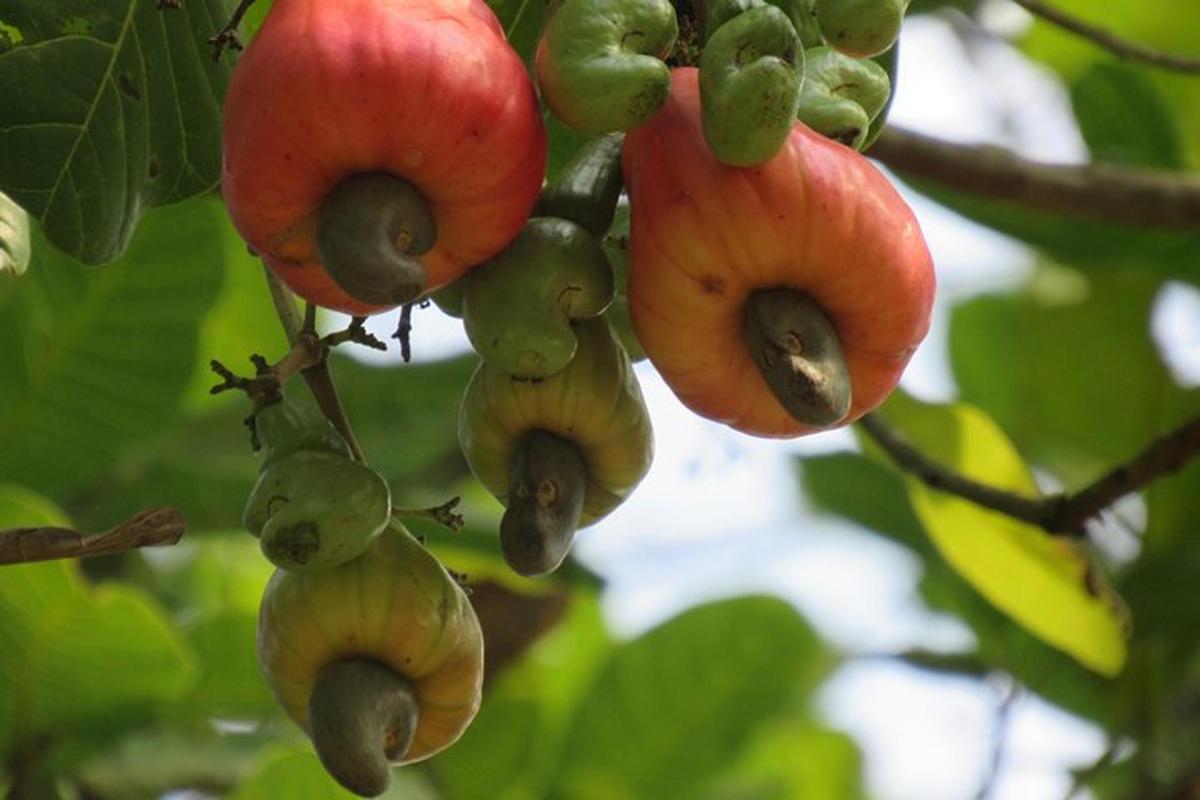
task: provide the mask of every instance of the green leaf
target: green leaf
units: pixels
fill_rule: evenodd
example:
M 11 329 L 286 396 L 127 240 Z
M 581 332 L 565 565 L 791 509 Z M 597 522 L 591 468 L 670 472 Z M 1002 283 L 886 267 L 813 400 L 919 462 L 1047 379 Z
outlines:
M 7 274 L 19 276 L 24 273 L 28 266 L 31 254 L 30 245 L 30 234 L 27 214 L 8 196 L 0 191 L 0 280 Z
M 1043 265 L 1028 288 L 1015 294 L 982 296 L 953 308 L 949 337 L 951 364 L 963 398 L 990 414 L 1031 461 L 1052 468 L 1071 486 L 1099 477 L 1099 472 L 1133 456 L 1151 440 L 1182 420 L 1188 407 L 1195 408 L 1199 392 L 1188 402 L 1174 383 L 1150 337 L 1150 315 L 1161 284 L 1158 277 L 1137 271 L 1095 274 L 1087 278 L 1069 269 Z
M 151 715 L 155 708 L 182 695 L 196 676 L 191 652 L 157 605 L 140 591 L 117 585 L 89 586 L 80 574 L 77 562 L 58 561 L 5 567 L 0 588 L 0 720 L 0 747 L 38 735 L 82 735 L 113 731 Z M 25 490 L 0 486 L 0 528 L 43 522 L 63 523 L 60 516 Z
M 1095 161 L 1162 169 L 1181 168 L 1184 164 L 1182 149 L 1172 116 L 1157 87 L 1141 70 L 1107 62 L 1091 66 L 1071 87 L 1071 100 L 1080 129 Z
M 527 65 L 532 66 L 537 44 L 548 3 L 547 0 L 488 0 L 488 5 L 497 16 L 509 43 Z
M 1113 683 L 1085 670 L 1078 662 L 1042 642 L 1006 618 L 940 557 L 913 511 L 902 476 L 896 470 L 861 455 L 842 453 L 803 459 L 802 477 L 810 501 L 818 508 L 856 522 L 914 551 L 925 567 L 920 582 L 920 595 L 932 608 L 955 615 L 970 627 L 977 640 L 976 654 L 947 655 L 944 659 L 963 659 L 963 666 L 973 660 L 989 667 L 1004 669 L 1041 696 L 1075 713 L 1110 726 L 1123 714 L 1119 695 L 1113 691 Z M 1135 634 L 1143 629 L 1136 625 Z
M 218 225 L 211 206 L 200 202 L 158 211 L 139 232 L 125 257 L 104 271 L 92 271 L 34 240 L 34 269 L 0 299 L 0 361 L 5 369 L 0 401 L 0 479 L 18 479 L 54 492 L 79 485 L 108 469 L 122 449 L 162 429 L 178 405 L 193 371 L 199 322 L 214 300 L 221 274 Z
M 760 728 L 754 734 L 741 758 L 733 764 L 727 776 L 721 778 L 712 789 L 699 795 L 705 800 L 787 800 L 792 797 L 807 800 L 862 800 L 865 796 L 861 782 L 861 756 L 857 746 L 848 735 L 806 722 L 789 720 Z
M 229 12 L 228 0 L 188 0 L 179 10 L 163 11 L 145 0 L 27 0 L 6 4 L 1 20 L 9 37 L 0 39 L 0 96 L 10 99 L 0 106 L 0 187 L 39 220 L 50 242 L 86 263 L 106 263 L 123 253 L 143 212 L 152 207 L 176 202 L 211 189 L 219 178 L 221 103 L 231 69 L 228 61 L 212 62 L 206 42 L 222 25 Z
M 340 787 L 324 770 L 316 756 L 309 751 L 287 750 L 276 751 L 265 757 L 256 770 L 229 796 L 229 800 L 277 800 L 282 797 L 291 800 L 352 800 L 357 796 Z M 393 770 L 393 779 L 388 791 L 379 796 L 385 800 L 436 800 L 437 795 L 416 771 L 410 768 Z
M 664 798 L 693 797 L 737 750 L 755 728 L 793 702 L 800 701 L 829 666 L 829 658 L 814 633 L 790 606 L 774 598 L 750 597 L 715 603 L 691 610 L 618 649 L 578 709 L 566 741 L 561 769 L 553 785 L 561 796 L 580 798 L 645 797 Z
M 906 475 L 905 480 L 915 513 L 944 559 L 989 601 L 1035 635 L 1102 675 L 1113 676 L 1122 670 L 1127 654 L 1128 619 L 1125 609 L 1077 543 L 977 505 L 949 493 L 931 489 L 916 477 Z M 990 486 L 1024 496 L 1037 496 L 1036 484 L 1014 447 L 986 414 L 968 405 L 925 405 L 897 392 L 879 412 L 923 453 L 956 472 Z
M 574 593 L 565 619 L 531 648 L 522 660 L 504 672 L 496 684 L 488 688 L 479 714 L 458 742 L 429 762 L 438 782 L 454 800 L 532 800 L 556 795 L 558 770 L 565 736 L 578 705 L 591 689 L 598 671 L 612 652 L 612 643 L 602 621 L 595 592 L 583 590 Z

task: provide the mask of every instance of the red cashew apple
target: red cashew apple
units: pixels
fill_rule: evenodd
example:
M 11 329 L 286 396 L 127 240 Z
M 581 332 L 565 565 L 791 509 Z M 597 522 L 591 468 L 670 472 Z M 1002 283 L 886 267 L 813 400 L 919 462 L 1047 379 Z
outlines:
M 519 233 L 536 199 L 545 172 L 546 138 L 530 78 L 491 10 L 479 0 L 277 0 L 258 34 L 240 58 L 225 101 L 222 192 L 238 232 L 296 292 L 319 304 L 358 314 L 392 308 L 449 282 L 502 249 Z
M 631 267 L 629 299 L 635 330 L 649 358 L 680 399 L 696 413 L 754 435 L 785 438 L 851 422 L 881 403 L 893 388 L 929 326 L 936 276 L 915 216 L 888 180 L 858 153 L 795 123 L 780 153 L 756 168 L 723 166 L 709 150 L 702 131 L 697 70 L 684 67 L 673 71 L 671 95 L 660 114 L 628 133 L 622 163 L 631 203 Z

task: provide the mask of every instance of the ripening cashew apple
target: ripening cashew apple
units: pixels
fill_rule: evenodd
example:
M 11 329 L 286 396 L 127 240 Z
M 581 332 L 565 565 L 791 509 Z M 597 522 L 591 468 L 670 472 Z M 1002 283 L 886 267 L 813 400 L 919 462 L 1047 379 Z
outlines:
M 561 0 L 550 14 L 539 39 L 535 57 L 537 82 L 547 106 L 564 124 L 583 133 L 598 134 L 629 130 L 654 114 L 663 104 L 670 86 L 669 68 L 663 60 L 669 53 L 679 32 L 676 16 L 671 0 Z
M 899 35 L 909 0 L 814 0 L 815 17 L 825 41 L 832 47 L 849 56 L 860 58 L 870 58 L 883 53 L 894 44 Z
M 300 572 L 277 570 L 268 583 L 261 602 L 258 631 L 258 658 L 270 688 L 288 716 L 308 733 L 326 770 L 346 788 L 364 797 L 382 794 L 390 783 L 390 766 L 424 760 L 454 743 L 480 708 L 483 670 L 483 641 L 479 623 L 463 591 L 437 560 L 397 522 L 393 522 L 360 558 L 330 569 Z
M 573 359 L 577 344 L 571 321 L 595 317 L 605 312 L 613 298 L 613 272 L 599 238 L 610 227 L 621 188 L 620 166 L 621 136 L 617 134 L 593 139 L 565 166 L 561 175 L 542 191 L 532 217 L 515 240 L 492 260 L 462 277 L 461 314 L 467 334 L 476 352 L 491 366 L 514 377 L 543 378 L 560 371 Z
M 576 530 L 599 520 L 618 506 L 647 473 L 652 459 L 653 441 L 650 419 L 629 360 L 603 317 L 574 323 L 579 348 L 568 367 L 548 378 L 534 381 L 516 379 L 482 362 L 467 385 L 460 410 L 459 443 L 476 478 L 507 507 L 499 529 L 504 557 L 512 568 L 523 575 L 540 575 L 553 571 L 565 558 Z
M 276 0 L 261 29 L 238 61 L 224 108 L 222 192 L 237 230 L 291 288 L 310 301 L 358 315 L 393 308 L 450 281 L 498 252 L 521 231 L 545 175 L 546 139 L 533 87 L 519 56 L 508 46 L 496 17 L 482 0 Z
M 349 458 L 344 439 L 323 419 L 308 419 L 301 409 L 285 400 L 260 409 L 255 416 L 256 431 L 263 444 L 263 458 L 259 477 L 242 512 L 246 529 L 259 539 L 263 554 L 278 567 L 292 570 L 323 569 L 349 561 L 361 554 L 383 530 L 391 516 L 391 494 L 386 481 L 372 469 Z
M 630 308 L 638 337 L 651 361 L 681 400 L 695 412 L 751 434 L 774 437 L 795 436 L 853 421 L 884 401 L 929 327 L 935 280 L 930 256 L 913 213 L 886 178 L 858 153 L 796 123 L 781 151 L 763 166 L 747 169 L 724 166 L 709 152 L 701 129 L 698 80 L 694 68 L 674 71 L 672 93 L 659 116 L 627 135 L 622 164 L 631 204 L 631 247 Z

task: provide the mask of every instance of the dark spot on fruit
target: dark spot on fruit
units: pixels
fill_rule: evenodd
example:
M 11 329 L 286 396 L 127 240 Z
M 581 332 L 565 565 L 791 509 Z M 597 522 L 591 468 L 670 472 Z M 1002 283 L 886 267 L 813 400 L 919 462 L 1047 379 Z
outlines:
M 302 565 L 310 561 L 320 548 L 320 535 L 316 524 L 310 521 L 303 521 L 287 528 L 282 528 L 274 538 L 270 546 L 273 554 L 285 558 L 292 563 Z
M 711 274 L 705 274 L 695 279 L 705 294 L 724 295 L 725 283 L 723 279 L 718 276 Z
M 156 157 L 151 157 L 148 163 L 148 176 L 151 181 L 157 180 L 161 175 L 163 171 L 161 161 Z
M 140 101 L 142 98 L 141 94 L 134 82 L 126 73 L 120 73 L 117 79 L 117 83 L 120 90 L 127 96 L 136 101 Z

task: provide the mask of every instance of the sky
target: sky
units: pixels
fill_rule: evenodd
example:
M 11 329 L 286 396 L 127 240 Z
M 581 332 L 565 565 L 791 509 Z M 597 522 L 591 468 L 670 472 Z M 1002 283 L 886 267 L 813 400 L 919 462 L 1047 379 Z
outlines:
M 956 620 L 928 611 L 915 594 L 920 565 L 903 550 L 840 520 L 815 515 L 797 489 L 794 456 L 856 448 L 851 434 L 839 430 L 791 441 L 758 440 L 699 418 L 685 410 L 646 362 L 636 368 L 655 427 L 656 457 L 650 474 L 618 511 L 577 536 L 575 555 L 608 580 L 603 607 L 616 634 L 630 637 L 705 599 L 766 590 L 790 600 L 827 639 L 852 656 L 819 695 L 819 710 L 830 724 L 853 735 L 863 750 L 866 790 L 878 800 L 959 800 L 976 797 L 987 781 L 991 800 L 1063 800 L 1071 788 L 1069 769 L 1097 761 L 1107 744 L 1099 729 L 1018 691 L 1007 705 L 1013 686 L 931 676 L 886 657 L 912 647 L 952 650 L 971 645 L 971 633 Z M 955 141 L 1001 143 L 1040 161 L 1086 161 L 1086 149 L 1069 112 L 1065 88 L 1050 74 L 1029 63 L 995 36 L 1019 31 L 1030 19 L 1013 4 L 996 2 L 983 9 L 984 28 L 967 49 L 946 22 L 919 16 L 906 23 L 891 122 Z M 1021 285 L 1032 269 L 1032 256 L 1021 244 L 975 225 L 901 187 L 922 225 L 935 262 L 939 284 L 933 328 L 904 375 L 903 388 L 925 400 L 951 400 L 957 395 L 947 357 L 947 309 L 971 296 Z M 1152 332 L 1180 382 L 1200 385 L 1200 291 L 1175 284 L 1161 294 Z M 443 316 L 434 306 L 414 315 L 415 360 L 431 360 L 464 351 L 468 346 L 459 321 Z M 989 781 L 1000 707 L 1006 707 L 1001 764 L 994 780 Z M 395 322 L 390 318 L 375 320 L 383 339 Z

